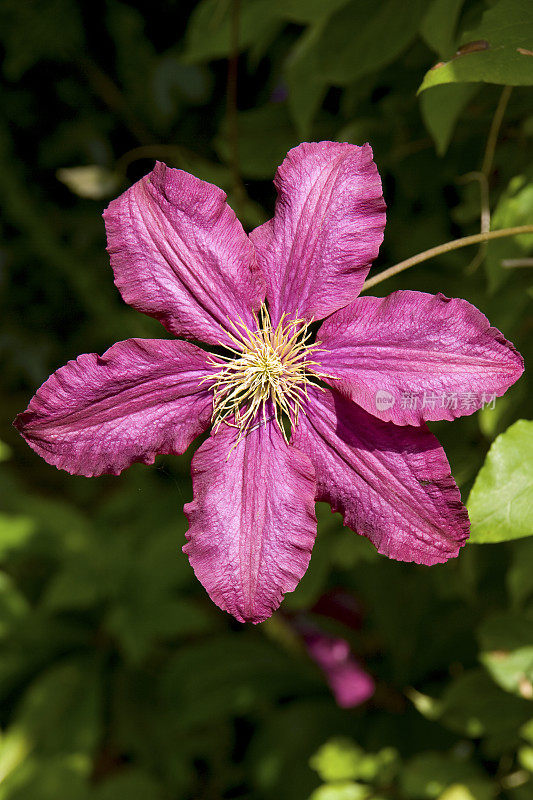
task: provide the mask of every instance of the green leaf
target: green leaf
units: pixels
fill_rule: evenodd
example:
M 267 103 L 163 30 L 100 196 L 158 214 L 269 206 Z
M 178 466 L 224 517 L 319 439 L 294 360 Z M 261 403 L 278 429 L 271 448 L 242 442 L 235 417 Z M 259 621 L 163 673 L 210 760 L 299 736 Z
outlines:
M 456 29 L 460 14 L 465 0 L 432 0 L 422 20 L 420 31 L 422 37 L 428 45 L 442 57 L 450 57 L 455 50 Z
M 10 634 L 13 630 L 30 611 L 30 607 L 26 599 L 19 591 L 10 576 L 0 571 L 0 638 Z
M 323 745 L 310 759 L 310 767 L 318 772 L 320 778 L 325 782 L 356 780 L 372 782 L 379 776 L 387 772 L 387 778 L 391 776 L 396 764 L 397 754 L 393 748 L 386 748 L 374 754 L 367 753 L 350 739 L 342 738 L 334 738 Z
M 302 138 L 308 137 L 312 121 L 321 104 L 327 89 L 327 82 L 319 66 L 317 44 L 320 38 L 323 26 L 317 25 L 310 28 L 299 39 L 288 58 L 285 69 L 286 78 L 289 91 L 288 104 L 292 119 L 299 134 Z
M 11 515 L 0 513 L 0 558 L 3 559 L 12 551 L 25 546 L 34 535 L 37 528 L 36 520 L 28 516 Z
M 358 764 L 365 754 L 363 750 L 351 740 L 338 738 L 331 740 L 322 746 L 310 759 L 310 767 L 318 772 L 320 778 L 325 782 L 355 779 L 358 775 Z
M 514 607 L 519 607 L 527 600 L 528 600 L 533 592 L 533 538 L 528 538 L 514 543 L 513 548 L 513 555 L 512 562 L 507 572 L 506 578 L 508 591 L 513 603 Z
M 370 787 L 350 781 L 342 781 L 342 782 L 324 785 L 315 790 L 308 800 L 366 800 L 372 796 L 374 796 Z
M 239 160 L 241 172 L 245 177 L 272 180 L 276 170 L 290 148 L 298 144 L 298 138 L 289 116 L 286 103 L 271 103 L 240 113 L 238 118 L 239 132 Z M 229 160 L 229 150 L 225 122 L 215 142 L 220 157 L 224 160 Z
M 478 26 L 463 33 L 460 38 L 461 46 L 466 49 L 462 54 L 454 56 L 450 61 L 432 68 L 427 72 L 421 85 L 419 91 L 441 84 L 459 82 L 484 82 L 509 85 L 533 85 L 533 6 L 529 0 L 500 0 L 486 10 Z M 481 43 L 474 49 L 468 49 L 467 45 L 472 42 Z
M 468 500 L 468 508 L 471 521 L 471 532 L 470 541 L 476 543 L 486 543 L 499 542 L 533 535 L 533 421 L 519 420 L 506 431 L 494 440 L 483 466 L 478 474 Z
M 128 659 L 134 663 L 140 663 L 149 652 L 155 641 L 207 632 L 212 626 L 212 618 L 209 611 L 188 598 L 181 599 L 169 596 L 163 592 L 154 591 L 155 585 L 147 587 L 149 593 L 131 591 L 126 592 L 122 600 L 117 603 L 106 619 L 105 626 L 108 631 L 117 637 Z
M 528 746 L 522 746 L 518 751 L 518 760 L 522 767 L 533 773 L 533 748 Z
M 0 9 L 0 38 L 5 48 L 5 57 L 3 63 L 3 71 L 9 81 L 18 81 L 26 71 L 42 60 L 68 60 L 83 51 L 83 30 L 79 6 L 69 0 L 28 0 L 22 3 L 15 0 L 4 0 Z
M 82 755 L 61 755 L 46 758 L 30 757 L 26 759 L 2 781 L 0 789 L 0 800 L 58 800 L 58 798 L 68 798 L 68 800 L 89 800 L 89 778 L 91 767 L 91 761 Z
M 478 90 L 477 84 L 452 84 L 435 87 L 432 91 L 424 92 L 420 98 L 421 111 L 424 122 L 435 142 L 438 155 L 443 156 L 446 152 L 458 120 L 461 113 Z
M 315 686 L 321 680 L 307 660 L 298 661 L 256 634 L 248 633 L 236 637 L 222 636 L 195 643 L 181 648 L 168 664 L 160 682 L 164 704 L 179 710 L 179 726 L 210 724 L 228 715 L 245 713 L 271 698 L 289 695 L 302 685 Z
M 10 447 L 4 442 L 0 440 L 0 462 L 10 460 L 12 451 Z
M 493 796 L 491 784 L 483 779 L 482 772 L 476 764 L 462 760 L 456 756 L 437 752 L 428 752 L 417 755 L 404 767 L 401 777 L 401 785 L 405 796 L 412 800 L 422 800 L 440 797 L 445 790 L 452 785 L 458 783 L 475 786 L 482 786 L 486 791 L 482 794 L 478 791 L 473 795 L 476 800 L 485 800 Z
M 183 59 L 187 63 L 191 63 L 227 57 L 231 50 L 232 0 L 203 0 L 195 6 L 188 24 Z M 241 4 L 241 11 L 239 19 L 239 50 L 247 49 L 255 42 L 260 40 L 264 29 L 276 14 L 271 0 L 247 0 Z
M 154 779 L 150 777 L 147 773 L 137 769 L 130 769 L 122 773 L 109 778 L 97 786 L 90 795 L 90 800 L 162 800 L 164 793 Z
M 314 23 L 332 15 L 336 11 L 347 4 L 349 0 L 320 0 L 271 0 L 271 4 L 279 16 L 291 21 L 302 24 Z
M 496 792 L 496 787 L 487 781 L 481 781 L 477 782 L 473 782 L 467 785 L 457 783 L 450 786 L 439 796 L 438 800 L 491 800 L 494 796 Z
M 89 659 L 73 659 L 53 666 L 34 681 L 23 698 L 12 723 L 12 728 L 25 738 L 32 750 L 44 755 L 54 755 L 58 753 L 92 753 L 98 743 L 101 731 L 101 693 L 100 672 L 97 661 Z
M 481 652 L 480 659 L 495 681 L 504 689 L 529 699 L 533 699 L 533 618 L 524 614 L 500 613 L 491 616 L 483 622 L 478 631 Z
M 491 229 L 496 230 L 502 228 L 530 224 L 533 217 L 533 182 L 528 176 L 520 175 L 512 178 L 507 187 L 500 197 L 491 219 Z M 524 234 L 488 243 L 485 261 L 485 267 L 490 291 L 495 291 L 516 272 L 516 268 L 506 267 L 505 264 L 519 261 L 530 255 L 533 251 L 533 235 Z
M 350 4 L 338 11 L 329 21 L 323 31 L 317 46 L 317 56 L 323 76 L 331 84 L 342 86 L 349 84 L 357 79 L 394 61 L 413 40 L 417 34 L 421 14 L 425 4 L 424 0 L 413 0 L 407 4 L 402 0 L 387 0 L 378 5 L 372 0 L 353 0 Z
M 474 670 L 465 673 L 449 686 L 441 699 L 441 710 L 440 719 L 441 723 L 456 733 L 473 738 L 485 737 L 490 739 L 498 746 L 507 748 L 516 742 L 519 728 L 528 720 L 531 714 L 529 702 L 506 692 L 499 688 L 483 670 Z
M 108 197 L 117 192 L 121 182 L 120 176 L 102 166 L 96 165 L 82 166 L 58 169 L 57 174 L 58 180 L 65 184 L 72 192 L 80 197 L 97 200 Z

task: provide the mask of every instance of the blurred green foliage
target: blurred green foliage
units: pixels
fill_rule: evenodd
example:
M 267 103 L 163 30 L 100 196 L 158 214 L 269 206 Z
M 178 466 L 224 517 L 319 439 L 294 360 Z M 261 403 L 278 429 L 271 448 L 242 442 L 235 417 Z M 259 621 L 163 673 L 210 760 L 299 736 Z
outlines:
M 11 431 L 10 421 L 51 371 L 81 352 L 104 350 L 119 338 L 165 335 L 157 323 L 126 308 L 112 284 L 100 214 L 109 199 L 150 169 L 156 157 L 221 185 L 249 228 L 271 215 L 275 194 L 270 181 L 286 150 L 304 138 L 371 142 L 384 183 L 389 219 L 378 269 L 449 239 L 480 229 L 480 183 L 490 189 L 493 228 L 532 222 L 531 105 L 533 15 L 528 0 L 437 0 L 405 3 L 391 0 L 240 0 L 238 116 L 240 168 L 246 194 L 233 183 L 226 111 L 226 79 L 234 5 L 232 1 L 5 0 L 0 6 L 0 45 L 3 50 L 0 123 L 2 424 L 0 454 L 0 800 L 174 800 L 232 798 L 343 800 L 529 800 L 533 795 L 533 546 L 531 536 L 531 421 L 531 383 L 527 375 L 493 408 L 455 422 L 432 425 L 445 446 L 465 501 L 470 490 L 474 540 L 499 544 L 469 544 L 455 562 L 431 568 L 389 562 L 319 506 L 319 534 L 309 573 L 273 620 L 256 628 L 237 625 L 210 603 L 181 552 L 186 524 L 181 508 L 191 495 L 187 457 L 159 459 L 154 467 L 135 466 L 119 478 L 84 479 L 67 476 L 42 463 Z M 379 294 L 403 287 L 464 297 L 482 309 L 531 362 L 532 238 L 501 239 L 482 250 L 475 266 L 471 250 L 458 250 L 379 285 Z M 338 709 L 321 675 L 292 635 L 289 612 L 311 614 L 325 629 L 346 639 L 377 681 L 376 695 L 362 709 Z M 513 84 L 491 163 L 479 179 L 486 143 L 503 88 Z M 359 610 L 357 618 L 326 615 L 319 601 L 336 587 L 349 594 Z M 474 39 L 486 42 L 477 48 L 455 51 Z

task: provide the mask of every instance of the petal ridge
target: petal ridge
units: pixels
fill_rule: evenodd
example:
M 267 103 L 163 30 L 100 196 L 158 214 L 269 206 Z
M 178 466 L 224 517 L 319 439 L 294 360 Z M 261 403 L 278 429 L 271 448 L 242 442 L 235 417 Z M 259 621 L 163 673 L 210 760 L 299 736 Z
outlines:
M 285 442 L 276 424 L 272 420 L 258 424 L 236 445 L 236 429 L 224 424 L 196 452 L 192 465 L 194 499 L 183 508 L 190 522 L 183 550 L 188 556 L 196 575 L 216 604 L 242 622 L 249 621 L 256 623 L 263 621 L 278 607 L 285 593 L 294 590 L 307 568 L 316 533 L 316 518 L 314 508 L 315 481 L 313 468 L 307 456 Z
M 229 318 L 235 321 L 240 317 L 248 325 L 253 324 L 253 311 L 258 309 L 264 297 L 263 279 L 256 262 L 253 247 L 221 189 L 192 175 L 157 162 L 152 172 L 133 185 L 119 197 L 112 201 L 104 213 L 108 242 L 108 249 L 117 287 L 125 301 L 136 309 L 156 318 L 174 335 L 215 344 L 228 341 L 225 335 Z
M 274 182 L 278 193 L 274 217 L 250 234 L 266 283 L 269 306 L 275 325 L 284 311 L 288 316 L 320 319 L 347 304 L 357 296 L 382 241 L 385 222 L 385 205 L 378 171 L 372 159 L 372 148 L 367 144 L 362 147 L 339 142 L 315 142 L 302 144 L 290 150 L 277 172 Z
M 418 425 L 426 421 L 443 419 L 452 420 L 457 417 L 472 414 L 492 397 L 500 397 L 523 373 L 523 360 L 520 354 L 498 329 L 492 327 L 484 314 L 466 300 L 408 290 L 399 290 L 383 298 L 362 296 L 325 320 L 316 334 L 323 348 L 316 358 L 325 372 L 334 378 L 333 386 L 373 415 L 399 425 Z
M 209 354 L 192 344 L 177 341 L 130 339 L 115 344 L 101 356 L 93 353 L 81 355 L 53 373 L 35 394 L 26 410 L 17 416 L 13 423 L 33 450 L 51 464 L 70 473 L 89 477 L 105 474 L 117 474 L 135 462 L 152 464 L 158 454 L 181 454 L 199 434 L 208 427 L 212 411 L 212 396 L 202 381 L 211 374 L 213 369 L 208 360 Z
M 332 389 L 310 390 L 308 405 L 293 433 L 294 445 L 308 454 L 316 470 L 317 482 L 317 499 L 329 502 L 334 510 L 343 514 L 344 524 L 371 540 L 379 552 L 393 559 L 424 564 L 441 563 L 457 555 L 467 538 L 469 529 L 468 516 L 451 473 L 445 453 L 435 437 L 424 427 L 401 427 L 377 419 Z

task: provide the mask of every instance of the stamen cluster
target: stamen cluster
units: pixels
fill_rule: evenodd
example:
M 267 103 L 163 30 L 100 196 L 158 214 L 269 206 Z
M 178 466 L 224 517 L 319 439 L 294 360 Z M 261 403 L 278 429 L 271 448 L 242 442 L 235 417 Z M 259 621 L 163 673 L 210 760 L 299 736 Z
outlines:
M 211 388 L 214 394 L 213 413 L 213 425 L 215 432 L 223 422 L 239 429 L 239 442 L 262 410 L 262 423 L 267 423 L 267 402 L 271 400 L 275 419 L 286 440 L 287 434 L 283 424 L 284 415 L 293 425 L 297 423 L 312 375 L 321 377 L 317 370 L 318 364 L 310 357 L 320 349 L 316 343 L 310 344 L 310 322 L 300 319 L 288 320 L 284 314 L 277 326 L 273 328 L 267 308 L 263 304 L 258 315 L 254 314 L 256 331 L 249 330 L 243 322 L 231 323 L 234 333 L 229 334 L 236 347 L 230 349 L 232 356 L 218 356 L 212 363 L 219 366 L 221 359 L 227 363 L 218 373 Z

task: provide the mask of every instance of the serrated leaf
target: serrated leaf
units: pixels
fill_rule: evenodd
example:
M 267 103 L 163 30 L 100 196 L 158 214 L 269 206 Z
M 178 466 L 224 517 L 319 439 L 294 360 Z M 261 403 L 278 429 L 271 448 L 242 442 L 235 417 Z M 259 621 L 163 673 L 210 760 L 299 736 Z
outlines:
M 470 541 L 478 544 L 505 541 L 533 535 L 533 421 L 519 420 L 506 431 L 494 440 L 483 466 L 479 472 L 469 497 L 467 505 L 471 521 L 471 532 Z

